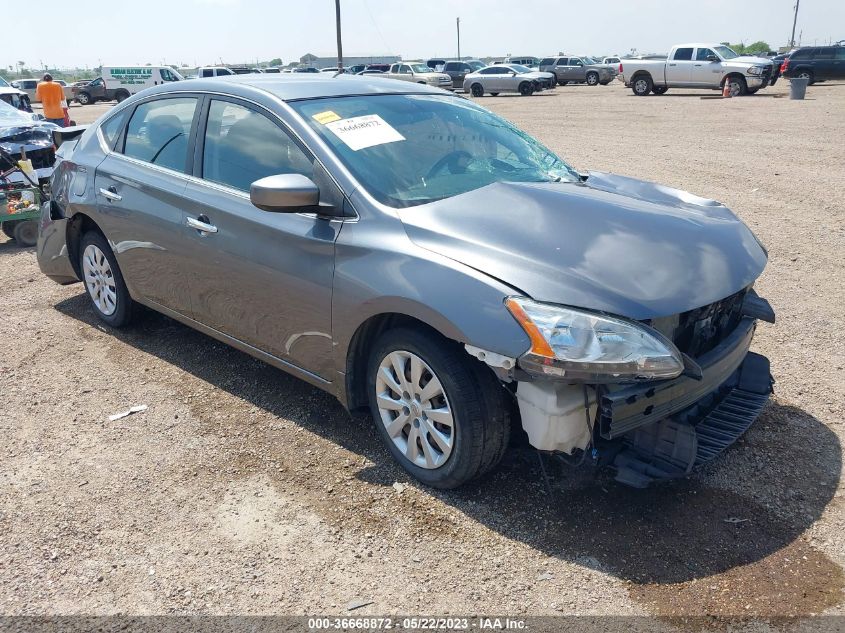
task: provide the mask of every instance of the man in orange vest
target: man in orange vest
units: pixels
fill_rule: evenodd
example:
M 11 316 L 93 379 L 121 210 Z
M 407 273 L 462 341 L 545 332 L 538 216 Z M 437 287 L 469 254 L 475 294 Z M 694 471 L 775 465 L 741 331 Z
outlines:
M 36 89 L 36 98 L 42 102 L 44 117 L 50 122 L 64 128 L 65 118 L 65 114 L 62 107 L 62 103 L 65 98 L 62 86 L 53 81 L 52 76 L 47 72 L 43 77 L 43 81 L 39 83 Z

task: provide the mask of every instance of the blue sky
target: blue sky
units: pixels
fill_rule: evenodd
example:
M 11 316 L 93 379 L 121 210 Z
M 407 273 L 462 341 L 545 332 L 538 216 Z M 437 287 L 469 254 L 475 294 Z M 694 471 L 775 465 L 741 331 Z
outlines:
M 408 58 L 455 57 L 455 17 L 461 16 L 462 55 L 544 55 L 560 51 L 593 54 L 666 51 L 673 44 L 685 41 L 767 41 L 773 46 L 785 45 L 791 32 L 793 0 L 604 0 L 596 2 L 557 0 L 342 0 L 344 51 L 347 55 L 397 54 Z M 50 36 L 31 38 L 8 37 L 0 53 L 0 67 L 6 68 L 23 59 L 30 67 L 141 63 L 196 64 L 251 62 L 279 57 L 286 63 L 304 54 L 331 55 L 335 53 L 334 0 L 145 0 L 133 5 L 101 0 L 41 0 L 37 5 L 39 13 L 56 16 L 61 27 Z M 805 44 L 845 38 L 845 0 L 802 0 L 798 28 Z M 39 22 L 41 28 L 50 31 L 50 24 Z M 71 6 L 74 18 L 66 19 Z

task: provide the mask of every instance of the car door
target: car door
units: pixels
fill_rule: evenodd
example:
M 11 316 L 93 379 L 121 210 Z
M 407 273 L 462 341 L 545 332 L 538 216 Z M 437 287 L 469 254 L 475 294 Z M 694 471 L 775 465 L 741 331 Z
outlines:
M 833 67 L 831 79 L 845 79 L 845 46 L 841 46 L 833 48 L 833 53 L 834 57 L 833 62 Z
M 722 64 L 713 50 L 709 48 L 697 48 L 695 52 L 693 63 L 690 69 L 690 76 L 689 80 L 690 84 L 697 87 L 718 86 L 721 81 L 722 73 Z M 716 61 L 711 60 L 716 57 Z
M 692 70 L 695 63 L 693 59 L 694 47 L 683 47 L 676 49 L 672 58 L 667 61 L 666 70 L 666 80 L 668 84 L 675 86 L 689 86 L 691 82 Z
M 186 275 L 191 278 L 193 317 L 202 324 L 327 380 L 333 372 L 331 329 L 331 300 L 334 265 L 334 244 L 342 222 L 319 217 L 310 209 L 285 213 L 260 210 L 249 201 L 250 183 L 267 176 L 286 173 L 299 173 L 313 179 L 320 188 L 321 199 L 343 205 L 341 193 L 309 153 L 289 133 L 274 115 L 256 106 L 226 97 L 213 97 L 206 108 L 196 151 L 194 177 L 189 184 L 186 224 L 182 230 L 190 244 Z
M 822 47 L 817 48 L 813 56 L 814 78 L 817 80 L 829 80 L 834 78 L 834 51 L 833 47 Z
M 570 57 L 567 69 L 567 81 L 583 82 L 586 81 L 586 71 L 584 62 L 581 58 Z
M 188 263 L 183 229 L 191 145 L 198 118 L 200 97 L 180 95 L 155 98 L 139 103 L 132 111 L 126 128 L 118 138 L 115 151 L 109 153 L 96 170 L 94 185 L 98 201 L 98 223 L 112 245 L 122 273 L 133 297 L 144 302 L 151 302 L 185 315 L 191 313 L 189 281 L 184 272 Z
M 565 57 L 557 58 L 554 71 L 556 75 L 559 82 L 565 82 L 569 80 L 567 80 L 568 68 L 568 64 L 569 60 Z

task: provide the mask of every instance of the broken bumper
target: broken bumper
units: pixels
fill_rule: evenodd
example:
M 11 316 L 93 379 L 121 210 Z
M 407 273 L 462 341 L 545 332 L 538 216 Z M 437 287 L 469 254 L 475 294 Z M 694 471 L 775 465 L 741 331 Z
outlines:
M 599 418 L 599 435 L 605 439 L 615 439 L 637 428 L 671 416 L 686 409 L 720 387 L 742 364 L 748 353 L 755 329 L 756 322 L 753 317 L 745 316 L 733 332 L 715 348 L 697 359 L 701 372 L 701 378 L 682 376 L 676 379 L 662 382 L 633 385 L 614 391 L 603 393 L 600 399 Z
M 70 259 L 66 240 L 68 219 L 53 219 L 51 215 L 51 202 L 47 201 L 42 205 L 37 246 L 37 258 L 40 270 L 48 277 L 59 284 L 64 285 L 74 283 L 79 281 Z

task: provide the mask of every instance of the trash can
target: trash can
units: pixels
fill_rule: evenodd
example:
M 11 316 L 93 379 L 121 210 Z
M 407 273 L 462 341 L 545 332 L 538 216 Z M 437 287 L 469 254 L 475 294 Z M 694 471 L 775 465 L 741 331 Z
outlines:
M 798 77 L 790 79 L 790 100 L 802 100 L 805 98 L 806 90 L 809 82 L 809 78 Z

